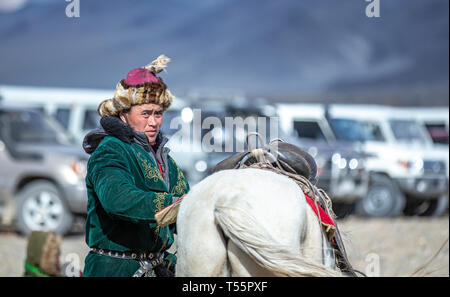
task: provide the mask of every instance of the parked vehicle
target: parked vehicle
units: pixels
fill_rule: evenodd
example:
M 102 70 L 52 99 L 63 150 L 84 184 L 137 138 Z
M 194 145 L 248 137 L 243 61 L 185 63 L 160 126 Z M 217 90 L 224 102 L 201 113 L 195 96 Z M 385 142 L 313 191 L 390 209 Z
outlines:
M 40 112 L 30 109 L 0 106 L 0 214 L 3 224 L 14 226 L 22 233 L 29 234 L 33 230 L 54 231 L 64 235 L 71 229 L 75 216 L 86 214 L 87 193 L 84 180 L 86 173 L 87 155 L 79 148 L 75 146 L 73 142 L 58 123 Z
M 253 132 L 259 133 L 264 143 L 260 143 L 258 136 L 250 136 L 248 140 L 250 142 L 250 146 L 255 147 L 268 143 L 275 138 L 279 138 L 276 119 L 271 119 L 269 114 L 263 110 L 265 108 L 255 108 L 244 105 L 236 106 L 223 101 L 211 100 L 206 103 L 193 105 L 195 112 L 194 127 L 199 132 L 199 136 L 202 140 L 202 148 L 207 154 L 207 170 L 206 175 L 210 174 L 215 165 L 221 161 L 235 154 L 248 150 L 247 136 Z M 272 131 L 274 126 L 277 131 Z
M 93 89 L 54 88 L 14 86 L 8 86 L 2 85 L 0 88 L 0 96 L 2 96 L 2 103 L 5 105 L 12 105 L 18 107 L 32 108 L 41 111 L 57 120 L 77 142 L 81 144 L 84 137 L 88 131 L 98 126 L 100 117 L 97 112 L 97 108 L 100 102 L 111 97 L 114 91 L 113 90 Z
M 54 88 L 32 87 L 6 86 L 0 86 L 0 93 L 4 105 L 8 105 L 21 106 L 41 111 L 57 120 L 74 139 L 74 145 L 81 148 L 82 142 L 86 134 L 91 130 L 99 126 L 100 115 L 98 115 L 97 108 L 100 102 L 113 96 L 115 90 L 90 89 Z M 204 163 L 206 159 L 205 154 L 192 146 L 198 146 L 197 142 L 191 143 L 189 147 L 185 146 L 186 142 L 182 143 L 180 138 L 170 139 L 179 129 L 186 117 L 181 117 L 183 109 L 188 110 L 188 105 L 184 99 L 176 97 L 170 108 L 164 114 L 164 118 L 162 130 L 169 138 L 170 140 L 167 145 L 171 150 L 170 154 L 175 160 L 183 171 L 190 183 L 194 184 L 199 181 L 204 177 Z M 171 122 L 176 127 L 170 128 Z M 185 135 L 184 140 L 190 137 Z M 176 135 L 180 136 L 183 131 Z
M 445 152 L 439 149 L 435 149 L 426 137 L 426 132 L 411 115 L 406 115 L 404 109 L 384 106 L 360 106 L 336 105 L 329 108 L 330 118 L 336 134 L 348 139 L 348 131 L 352 129 L 358 137 L 367 137 L 364 142 L 364 148 L 379 159 L 375 158 L 367 164 L 371 170 L 380 174 L 384 174 L 393 180 L 403 194 L 405 202 L 404 213 L 410 215 L 441 215 L 448 200 L 448 150 Z M 362 212 L 366 208 L 362 204 Z
M 366 161 L 365 167 L 370 173 L 370 185 L 367 195 L 356 204 L 356 212 L 362 215 L 371 216 L 395 216 L 403 212 L 412 213 L 438 215 L 437 206 L 440 200 L 448 191 L 448 179 L 446 175 L 446 161 L 441 152 L 432 149 L 424 144 L 423 136 L 415 126 L 409 127 L 404 118 L 399 118 L 400 109 L 384 106 L 341 105 L 337 104 L 328 106 L 318 104 L 314 105 L 297 105 L 298 117 L 294 120 L 294 124 L 299 130 L 301 135 L 315 139 L 323 139 L 330 143 L 337 141 L 344 141 L 358 146 L 370 156 Z M 425 204 L 417 205 L 417 201 L 426 202 Z
M 315 158 L 319 171 L 317 186 L 325 190 L 330 196 L 333 201 L 333 208 L 338 217 L 343 217 L 353 212 L 356 203 L 361 200 L 368 194 L 369 186 L 369 174 L 365 166 L 368 156 L 359 147 L 347 142 L 337 141 L 326 119 L 323 106 L 315 104 L 277 104 L 276 109 L 279 116 L 280 124 L 280 133 L 290 142 L 306 150 Z
M 417 121 L 425 127 L 427 131 L 432 142 L 438 147 L 446 148 L 448 151 L 449 141 L 449 107 L 441 106 L 443 107 L 409 107 L 404 109 L 403 112 L 409 115 L 414 117 Z
M 413 144 L 415 138 L 405 136 L 413 133 L 400 133 L 407 128 L 409 131 L 415 131 L 420 137 L 423 149 L 430 150 L 441 159 L 445 160 L 447 183 L 449 179 L 449 170 L 450 166 L 449 161 L 449 111 L 448 107 L 408 107 L 410 108 L 397 109 L 395 113 L 395 119 L 393 128 L 395 132 L 393 135 L 406 145 Z M 406 214 L 431 214 L 438 215 L 448 211 L 449 201 L 449 192 L 447 187 L 446 193 L 442 194 L 438 199 L 425 201 L 411 197 L 406 210 Z
M 242 104 L 238 106 L 215 101 L 196 106 L 201 110 L 201 121 L 214 117 L 217 126 L 202 125 L 202 138 L 214 143 L 215 150 L 208 153 L 208 175 L 217 163 L 234 154 L 248 149 L 247 136 L 251 132 L 258 132 L 263 138 L 265 144 L 277 138 L 297 146 L 309 152 L 315 159 L 318 166 L 318 175 L 315 184 L 330 194 L 333 200 L 333 207 L 338 217 L 343 217 L 352 212 L 354 202 L 364 197 L 367 191 L 369 178 L 364 166 L 365 154 L 357 151 L 350 145 L 344 143 L 340 146 L 334 145 L 332 146 L 323 141 L 311 141 L 299 138 L 287 129 L 283 129 L 280 122 L 285 122 L 287 118 L 280 114 L 274 106 L 262 104 L 257 107 Z M 255 143 L 257 138 L 250 137 L 249 141 L 252 148 L 261 143 Z M 343 162 L 349 162 L 349 165 L 343 166 Z

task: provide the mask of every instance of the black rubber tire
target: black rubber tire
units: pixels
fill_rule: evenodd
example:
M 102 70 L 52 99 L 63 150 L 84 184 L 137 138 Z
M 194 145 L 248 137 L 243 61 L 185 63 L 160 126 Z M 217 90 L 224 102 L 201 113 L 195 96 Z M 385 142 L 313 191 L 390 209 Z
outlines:
M 428 209 L 421 215 L 425 216 L 434 216 L 436 217 L 444 215 L 448 210 L 449 204 L 449 197 L 447 196 L 442 196 L 437 199 L 433 201 L 433 203 L 429 205 Z
M 355 208 L 355 204 L 353 203 L 345 203 L 333 202 L 332 206 L 333 210 L 333 211 L 337 217 L 337 219 L 343 219 L 350 215 L 354 212 Z
M 442 196 L 435 199 L 428 199 L 426 200 L 414 198 L 408 198 L 407 204 L 404 210 L 404 214 L 408 216 L 427 216 L 431 217 L 436 216 L 440 216 L 447 212 L 449 203 L 448 196 Z
M 66 203 L 57 187 L 51 182 L 44 180 L 36 180 L 29 183 L 19 191 L 17 196 L 16 213 L 16 226 L 19 232 L 25 235 L 29 235 L 34 230 L 52 231 L 64 235 L 71 229 L 74 218 Z M 51 218 L 45 221 L 50 223 L 50 219 L 55 223 L 49 224 L 43 224 L 38 227 L 38 223 L 34 224 L 30 223 L 30 216 L 34 216 L 33 211 L 27 207 L 31 201 L 35 203 L 38 203 L 44 192 L 49 198 L 48 207 L 42 207 L 47 217 L 49 212 Z M 51 207 L 55 207 L 56 205 L 57 213 L 51 213 Z
M 403 209 L 405 208 L 406 200 L 405 195 L 400 190 L 396 183 L 387 176 L 380 174 L 372 174 L 370 185 L 367 195 L 356 203 L 355 208 L 355 213 L 361 216 L 370 217 L 395 217 L 403 213 Z

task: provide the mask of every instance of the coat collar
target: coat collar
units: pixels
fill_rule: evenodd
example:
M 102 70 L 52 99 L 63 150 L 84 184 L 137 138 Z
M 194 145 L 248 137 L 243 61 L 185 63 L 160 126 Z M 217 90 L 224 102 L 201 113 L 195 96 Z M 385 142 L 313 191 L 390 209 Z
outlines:
M 113 136 L 126 143 L 130 143 L 134 142 L 140 145 L 147 151 L 154 150 L 155 153 L 163 149 L 169 149 L 164 147 L 168 141 L 167 137 L 163 136 L 161 132 L 157 136 L 155 145 L 151 146 L 144 132 L 136 132 L 131 127 L 120 120 L 120 118 L 111 116 L 112 117 L 102 117 L 100 121 L 100 127 L 90 131 L 85 137 L 83 141 L 83 147 L 87 154 L 92 154 L 99 145 L 105 136 Z

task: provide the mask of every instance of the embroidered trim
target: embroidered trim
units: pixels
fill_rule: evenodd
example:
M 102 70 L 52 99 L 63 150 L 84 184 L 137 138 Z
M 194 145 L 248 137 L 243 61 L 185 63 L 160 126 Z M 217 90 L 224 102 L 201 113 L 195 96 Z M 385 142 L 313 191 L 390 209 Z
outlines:
M 163 209 L 165 204 L 165 193 L 155 192 L 155 194 L 156 198 L 153 201 L 155 205 L 156 209 L 155 213 L 156 213 Z
M 164 208 L 165 196 L 165 194 L 163 193 L 156 192 L 155 194 L 156 198 L 152 201 L 155 205 L 156 211 L 155 209 L 155 214 Z M 158 241 L 160 229 L 160 226 L 157 226 L 155 229 L 154 233 L 155 241 L 156 242 Z
M 152 165 L 149 161 L 142 157 L 140 152 L 136 152 L 138 157 L 141 161 L 142 165 L 144 168 L 144 174 L 146 178 L 151 179 L 155 182 L 157 182 L 160 180 L 164 182 L 163 178 L 162 178 L 161 174 L 158 169 L 153 166 Z
M 176 186 L 173 187 L 172 191 L 172 195 L 176 196 L 180 196 L 185 193 L 185 191 L 187 187 L 185 179 L 183 174 L 180 168 L 178 166 L 177 169 L 178 173 L 177 178 L 177 182 Z

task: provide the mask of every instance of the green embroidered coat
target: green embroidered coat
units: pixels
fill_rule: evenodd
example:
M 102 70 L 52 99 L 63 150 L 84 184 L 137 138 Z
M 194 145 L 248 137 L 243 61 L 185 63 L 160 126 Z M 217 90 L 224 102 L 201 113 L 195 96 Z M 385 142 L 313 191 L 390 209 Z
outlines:
M 142 146 L 135 142 L 127 143 L 112 136 L 106 136 L 92 154 L 89 160 L 86 181 L 88 196 L 86 230 L 86 241 L 89 247 L 95 247 L 114 251 L 151 252 L 165 252 L 167 262 L 175 257 L 166 252 L 174 240 L 175 224 L 161 228 L 156 225 L 154 214 L 172 203 L 174 197 L 180 197 L 189 191 L 189 186 L 182 172 L 173 159 L 169 155 L 167 162 L 169 185 L 165 182 L 154 159 Z M 138 261 L 114 258 L 100 255 L 90 252 L 85 260 L 84 276 L 131 276 L 139 267 Z M 176 259 L 171 262 L 173 268 Z

